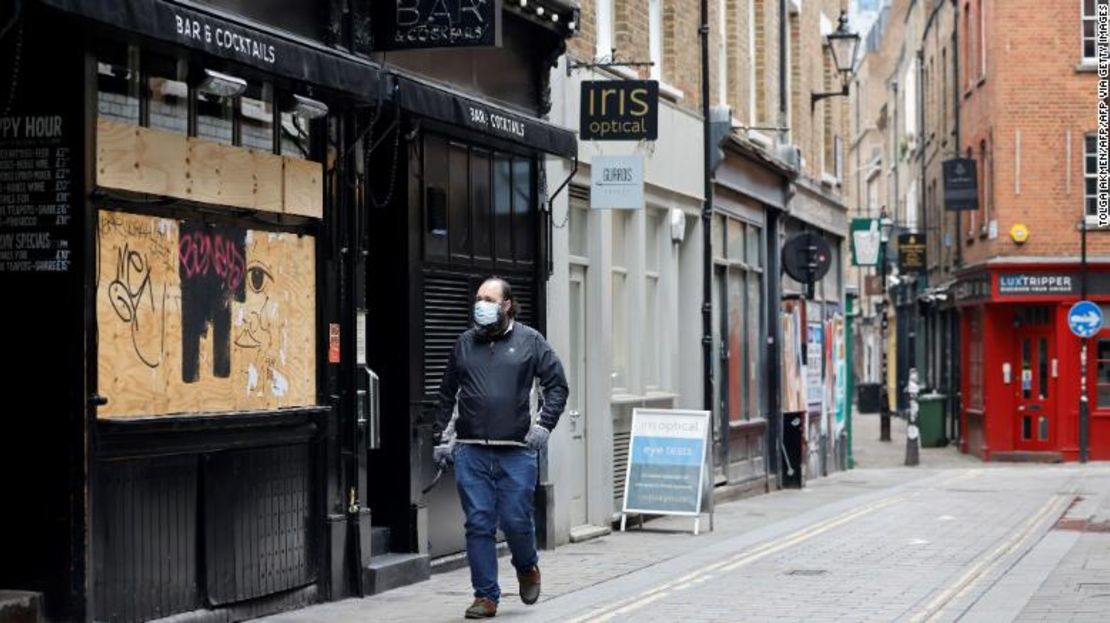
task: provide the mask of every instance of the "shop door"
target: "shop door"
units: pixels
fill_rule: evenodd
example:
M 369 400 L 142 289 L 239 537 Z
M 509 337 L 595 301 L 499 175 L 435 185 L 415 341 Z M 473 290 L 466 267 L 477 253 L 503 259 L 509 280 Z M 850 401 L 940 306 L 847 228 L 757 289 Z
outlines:
M 586 338 L 586 267 L 573 264 L 570 269 L 569 294 L 570 328 L 570 380 L 571 390 L 569 394 L 566 414 L 570 435 L 571 485 L 571 526 L 588 525 L 588 468 L 586 404 L 587 375 Z
M 1022 327 L 1017 332 L 1017 347 L 1016 402 L 1016 450 L 1050 450 L 1055 448 L 1056 414 L 1054 410 L 1054 380 L 1052 370 L 1055 355 L 1049 330 Z

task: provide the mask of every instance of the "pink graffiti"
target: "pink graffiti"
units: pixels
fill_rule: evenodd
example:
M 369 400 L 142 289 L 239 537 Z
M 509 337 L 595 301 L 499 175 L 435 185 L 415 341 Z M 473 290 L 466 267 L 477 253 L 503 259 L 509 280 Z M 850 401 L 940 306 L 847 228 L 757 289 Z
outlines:
M 201 232 L 183 235 L 179 245 L 179 258 L 187 279 L 207 275 L 211 271 L 223 279 L 229 291 L 237 289 L 242 282 L 245 271 L 245 259 L 233 240 L 228 239 L 218 234 L 214 235 Z

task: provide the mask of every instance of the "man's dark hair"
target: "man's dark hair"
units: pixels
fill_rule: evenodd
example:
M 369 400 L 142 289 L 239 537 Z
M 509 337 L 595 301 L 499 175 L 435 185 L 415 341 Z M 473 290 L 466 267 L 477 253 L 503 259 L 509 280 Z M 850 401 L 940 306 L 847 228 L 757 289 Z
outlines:
M 512 293 L 512 285 L 505 279 L 498 276 L 490 276 L 483 281 L 483 284 L 491 282 L 495 282 L 499 284 L 501 290 L 502 300 L 506 300 L 511 303 L 507 312 L 507 317 L 515 319 L 516 313 L 516 305 Z

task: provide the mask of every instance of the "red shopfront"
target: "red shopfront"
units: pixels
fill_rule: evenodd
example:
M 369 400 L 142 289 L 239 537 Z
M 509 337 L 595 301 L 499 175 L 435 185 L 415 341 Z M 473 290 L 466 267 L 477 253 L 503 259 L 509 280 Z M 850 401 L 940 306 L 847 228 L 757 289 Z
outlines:
M 961 347 L 962 377 L 961 450 L 988 460 L 1076 461 L 1079 453 L 1080 339 L 1073 335 L 1067 325 L 1067 309 L 1081 297 L 1081 273 L 1075 265 L 1008 265 L 964 274 L 953 291 L 961 312 Z M 1088 343 L 1088 394 L 1091 407 L 1090 428 L 1090 459 L 1110 459 L 1110 330 L 1105 329 Z M 1090 265 L 1088 272 L 1088 297 L 1110 312 L 1110 265 Z

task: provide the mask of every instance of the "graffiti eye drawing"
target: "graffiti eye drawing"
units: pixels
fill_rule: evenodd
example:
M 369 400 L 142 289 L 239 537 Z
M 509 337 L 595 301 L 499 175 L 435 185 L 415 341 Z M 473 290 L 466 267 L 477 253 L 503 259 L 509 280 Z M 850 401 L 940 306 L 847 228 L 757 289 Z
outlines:
M 259 263 L 252 263 L 247 270 L 248 284 L 253 292 L 260 293 L 264 291 L 268 283 L 272 280 L 272 276 L 268 269 L 263 265 Z

